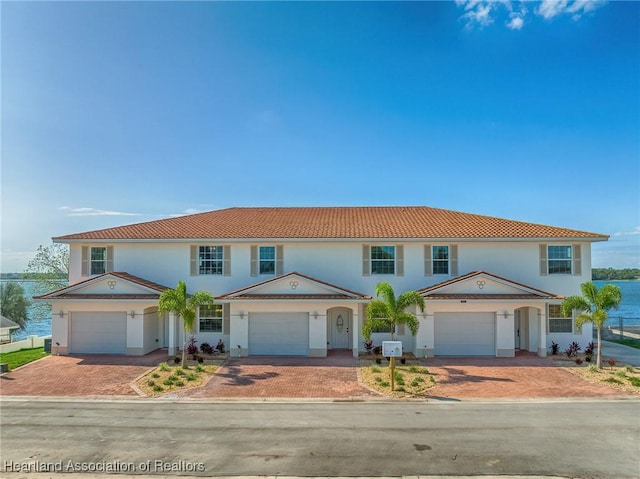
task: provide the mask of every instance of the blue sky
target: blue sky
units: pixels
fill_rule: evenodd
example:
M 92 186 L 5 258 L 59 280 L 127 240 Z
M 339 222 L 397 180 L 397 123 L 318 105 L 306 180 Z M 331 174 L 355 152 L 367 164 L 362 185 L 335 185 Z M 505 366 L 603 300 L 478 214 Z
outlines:
M 500 1 L 332 3 L 1 2 L 2 76 L 2 261 L 2 272 L 20 272 L 39 244 L 48 244 L 52 236 L 232 206 L 424 205 L 610 234 L 610 241 L 593 245 L 593 266 L 638 267 L 640 260 L 640 3 L 632 2 L 555 1 L 539 2 Z

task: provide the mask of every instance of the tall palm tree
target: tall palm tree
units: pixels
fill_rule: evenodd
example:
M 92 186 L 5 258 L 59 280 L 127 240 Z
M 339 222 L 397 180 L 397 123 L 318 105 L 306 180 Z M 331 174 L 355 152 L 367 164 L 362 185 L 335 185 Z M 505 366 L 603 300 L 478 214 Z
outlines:
M 182 367 L 185 368 L 185 354 L 186 350 L 187 334 L 193 330 L 196 316 L 196 309 L 203 305 L 211 305 L 214 301 L 214 297 L 208 291 L 198 291 L 188 296 L 185 281 L 179 281 L 176 288 L 165 290 L 160 296 L 158 306 L 158 313 L 170 312 L 182 319 L 184 329 L 182 355 Z
M 605 285 L 599 290 L 593 282 L 586 282 L 581 285 L 582 296 L 571 296 L 566 298 L 561 305 L 562 313 L 566 316 L 570 316 L 575 309 L 580 312 L 575 319 L 575 324 L 579 329 L 585 322 L 591 322 L 597 327 L 597 354 L 596 367 L 601 369 L 601 329 L 607 318 L 607 311 L 614 309 L 618 309 L 622 299 L 621 291 L 617 286 L 609 284 Z
M 23 287 L 18 283 L 10 281 L 0 285 L 0 312 L 2 315 L 18 324 L 23 331 L 29 318 L 27 311 L 32 302 L 25 297 Z
M 379 299 L 372 300 L 366 307 L 366 319 L 363 325 L 362 332 L 366 340 L 370 339 L 371 334 L 374 330 L 386 328 L 390 329 L 392 341 L 394 339 L 397 324 L 406 324 L 414 335 L 417 333 L 419 325 L 418 318 L 412 313 L 405 310 L 410 306 L 415 305 L 419 307 L 422 312 L 424 311 L 424 298 L 416 291 L 407 291 L 396 298 L 395 293 L 391 285 L 385 281 L 377 284 L 375 291 L 376 295 Z

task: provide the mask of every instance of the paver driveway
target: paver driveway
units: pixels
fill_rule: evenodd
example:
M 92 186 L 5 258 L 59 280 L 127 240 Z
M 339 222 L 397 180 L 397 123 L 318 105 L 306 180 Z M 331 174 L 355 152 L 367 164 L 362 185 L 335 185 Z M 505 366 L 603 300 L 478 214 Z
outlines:
M 33 396 L 136 396 L 135 392 L 129 385 L 135 378 L 167 358 L 167 350 L 158 350 L 141 357 L 102 355 L 64 356 L 50 356 L 24 366 L 16 370 L 0 376 L 0 395 Z
M 437 386 L 429 391 L 430 397 L 463 399 L 470 398 L 561 398 L 627 396 L 624 392 L 603 385 L 591 383 L 572 373 L 557 363 L 550 357 L 542 358 L 535 355 L 522 352 L 515 358 L 435 358 L 427 359 L 424 364 L 434 376 Z
M 254 357 L 230 359 L 204 387 L 176 394 L 177 397 L 208 398 L 238 397 L 305 398 L 341 398 L 364 397 L 380 397 L 380 395 L 360 385 L 357 378 L 356 360 L 350 351 L 330 351 L 327 358 L 283 357 Z

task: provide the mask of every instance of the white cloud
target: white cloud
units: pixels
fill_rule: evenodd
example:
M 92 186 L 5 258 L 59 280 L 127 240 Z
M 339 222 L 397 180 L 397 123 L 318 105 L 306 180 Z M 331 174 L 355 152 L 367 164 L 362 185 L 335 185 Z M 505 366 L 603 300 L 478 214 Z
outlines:
M 465 28 L 471 28 L 478 27 L 482 28 L 493 23 L 494 19 L 506 13 L 510 17 L 504 24 L 511 30 L 521 30 L 524 25 L 526 16 L 529 12 L 526 7 L 527 2 L 523 0 L 456 0 L 456 6 L 464 8 L 465 12 L 461 17 L 465 22 Z M 563 14 L 570 15 L 573 20 L 579 20 L 582 16 L 595 10 L 606 2 L 605 0 L 544 0 L 533 10 L 534 14 L 548 20 Z
M 507 24 L 507 27 L 513 30 L 518 30 L 522 29 L 524 22 L 523 18 L 521 16 L 517 15 L 513 15 L 510 20 Z
M 636 226 L 632 231 L 624 232 L 617 232 L 612 235 L 614 236 L 629 236 L 640 235 L 640 226 Z
M 543 0 L 539 7 L 536 9 L 536 13 L 546 19 L 552 18 L 563 12 L 566 9 L 568 1 L 564 0 Z
M 62 206 L 58 210 L 66 211 L 68 216 L 140 216 L 140 213 L 132 213 L 115 211 L 95 209 L 95 208 L 84 207 L 74 208 L 66 206 Z

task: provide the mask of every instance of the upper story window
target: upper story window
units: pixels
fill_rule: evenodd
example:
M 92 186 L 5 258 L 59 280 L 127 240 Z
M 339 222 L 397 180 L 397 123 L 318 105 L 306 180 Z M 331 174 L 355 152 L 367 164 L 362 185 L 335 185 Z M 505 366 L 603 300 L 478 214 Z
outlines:
M 371 246 L 371 274 L 395 274 L 395 246 Z
M 540 245 L 540 274 L 543 275 L 581 275 L 581 245 L 543 245 Z
M 573 321 L 571 317 L 567 317 L 562 314 L 561 306 L 557 305 L 550 304 L 548 307 L 548 333 L 573 333 Z
M 191 275 L 221 275 L 230 276 L 231 270 L 230 246 L 224 245 L 195 245 L 191 247 L 190 259 L 191 265 Z
M 433 274 L 449 274 L 449 246 L 442 246 L 434 245 L 432 248 Z
M 199 307 L 199 332 L 206 332 L 223 333 L 223 306 L 219 304 L 212 305 L 204 305 Z
M 279 245 L 268 245 L 266 246 L 251 246 L 251 276 L 266 275 L 281 275 L 283 272 L 284 255 L 283 246 Z
M 263 275 L 264 274 L 275 274 L 275 269 L 276 255 L 275 246 L 259 246 L 259 274 Z
M 82 275 L 98 275 L 113 271 L 113 247 L 109 246 L 95 246 L 97 247 L 82 246 Z
M 404 261 L 403 263 L 404 250 L 403 245 L 365 245 L 363 247 L 363 275 L 379 275 L 386 274 L 390 275 L 403 276 L 404 272 Z
M 456 276 L 458 273 L 458 257 L 458 249 L 457 245 L 424 245 L 424 272 L 425 276 L 440 275 L 445 275 Z

